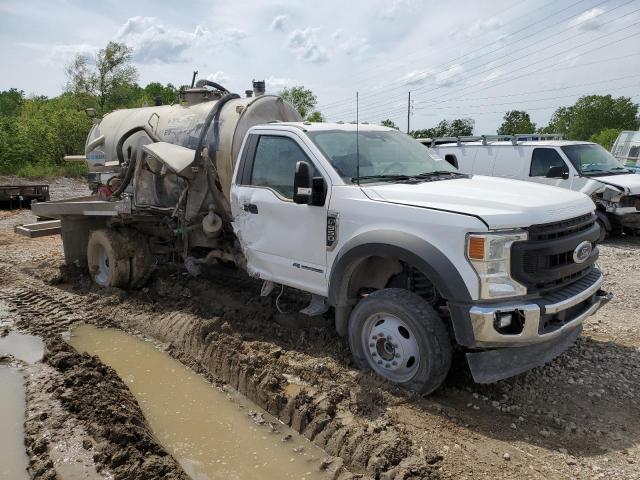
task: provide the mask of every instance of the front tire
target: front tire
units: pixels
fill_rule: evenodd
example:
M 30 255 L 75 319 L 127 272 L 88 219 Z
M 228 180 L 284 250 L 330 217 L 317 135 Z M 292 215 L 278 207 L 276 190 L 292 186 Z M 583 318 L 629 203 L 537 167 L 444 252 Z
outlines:
M 362 369 L 371 369 L 388 380 L 405 388 L 424 394 L 432 393 L 444 382 L 451 365 L 452 346 L 445 325 L 435 310 L 419 296 L 409 291 L 402 289 L 389 288 L 374 292 L 358 303 L 350 316 L 348 334 L 351 351 L 356 365 Z

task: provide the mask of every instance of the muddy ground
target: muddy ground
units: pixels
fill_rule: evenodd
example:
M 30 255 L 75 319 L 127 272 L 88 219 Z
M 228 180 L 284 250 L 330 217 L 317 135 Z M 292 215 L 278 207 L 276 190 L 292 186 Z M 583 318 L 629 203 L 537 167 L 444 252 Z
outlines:
M 279 315 L 271 298 L 259 298 L 259 284 L 232 270 L 217 268 L 198 279 L 189 278 L 181 269 L 164 268 L 154 273 L 149 284 L 140 291 L 107 290 L 95 288 L 81 271 L 64 266 L 59 237 L 28 240 L 13 234 L 13 225 L 31 220 L 30 211 L 16 211 L 0 215 L 0 304 L 0 322 L 45 337 L 48 351 L 43 364 L 27 367 L 27 442 L 34 473 L 53 478 L 58 444 L 68 445 L 69 452 L 80 451 L 78 463 L 101 478 L 185 477 L 177 464 L 153 438 L 133 397 L 113 371 L 94 358 L 79 354 L 59 340 L 59 335 L 78 321 L 113 326 L 170 344 L 170 353 L 201 373 L 232 386 L 311 439 L 334 458 L 328 468 L 344 478 L 355 476 L 404 479 L 435 478 L 640 478 L 640 239 L 623 237 L 601 245 L 601 266 L 606 272 L 606 288 L 614 294 L 613 300 L 586 323 L 584 334 L 572 348 L 550 364 L 514 378 L 489 385 L 474 385 L 462 358 L 458 357 L 444 387 L 425 399 L 352 368 L 347 343 L 332 331 L 329 318 L 306 326 L 297 315 Z M 294 292 L 285 291 L 282 306 L 293 311 L 301 300 Z M 81 190 L 63 181 L 67 194 Z M 104 395 L 95 394 L 95 386 L 108 386 Z M 114 414 L 122 431 L 112 428 Z

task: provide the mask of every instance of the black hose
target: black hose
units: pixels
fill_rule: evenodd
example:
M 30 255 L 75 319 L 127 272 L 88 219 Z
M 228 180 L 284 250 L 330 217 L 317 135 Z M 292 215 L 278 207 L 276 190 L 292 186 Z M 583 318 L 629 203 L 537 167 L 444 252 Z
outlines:
M 227 102 L 234 99 L 241 98 L 236 94 L 226 94 L 214 105 L 208 114 L 200 134 L 195 156 L 197 166 L 203 165 L 202 152 L 205 138 L 210 128 L 212 121 L 214 125 L 214 132 L 213 137 L 216 143 L 213 147 L 210 153 L 210 161 L 205 164 L 205 174 L 207 177 L 207 182 L 213 196 L 215 205 L 221 207 L 218 212 L 224 220 L 230 220 L 223 206 L 227 204 L 226 199 L 218 178 L 218 174 L 216 166 L 216 156 L 219 138 L 219 119 L 222 109 Z M 209 170 L 212 166 L 215 177 L 215 184 L 211 184 L 211 178 L 209 174 Z
M 203 79 L 196 81 L 196 88 L 201 88 L 205 86 L 210 86 L 224 93 L 230 93 L 226 88 L 215 82 L 209 80 Z
M 122 135 L 116 146 L 116 153 L 120 164 L 124 163 L 124 157 L 123 148 L 124 142 L 134 134 L 140 131 L 144 131 L 147 136 L 155 143 L 161 140 L 145 126 L 136 126 Z M 112 193 L 112 197 L 117 197 L 121 195 L 130 183 L 134 173 L 136 161 L 133 159 L 129 159 L 129 162 L 125 176 L 120 186 Z

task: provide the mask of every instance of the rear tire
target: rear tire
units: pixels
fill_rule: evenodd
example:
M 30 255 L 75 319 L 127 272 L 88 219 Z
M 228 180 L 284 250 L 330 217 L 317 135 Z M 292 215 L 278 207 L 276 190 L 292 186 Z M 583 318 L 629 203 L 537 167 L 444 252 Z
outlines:
M 130 277 L 130 262 L 129 258 L 126 254 L 126 241 L 124 236 L 115 231 L 102 229 L 91 232 L 88 242 L 87 249 L 87 257 L 89 272 L 93 281 L 98 285 L 102 287 L 108 287 L 127 288 Z
M 435 310 L 419 296 L 407 290 L 390 288 L 374 292 L 358 303 L 350 316 L 348 334 L 350 347 L 355 363 L 360 369 L 371 369 L 388 380 L 405 388 L 424 394 L 432 393 L 444 382 L 451 365 L 452 346 L 445 325 Z

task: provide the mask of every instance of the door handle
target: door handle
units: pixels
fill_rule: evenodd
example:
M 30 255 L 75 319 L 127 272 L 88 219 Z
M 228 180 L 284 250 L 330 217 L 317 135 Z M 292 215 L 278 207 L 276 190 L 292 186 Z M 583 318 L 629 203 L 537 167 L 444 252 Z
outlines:
M 245 203 L 243 206 L 244 210 L 247 212 L 254 214 L 258 214 L 258 208 L 256 204 L 249 203 Z

